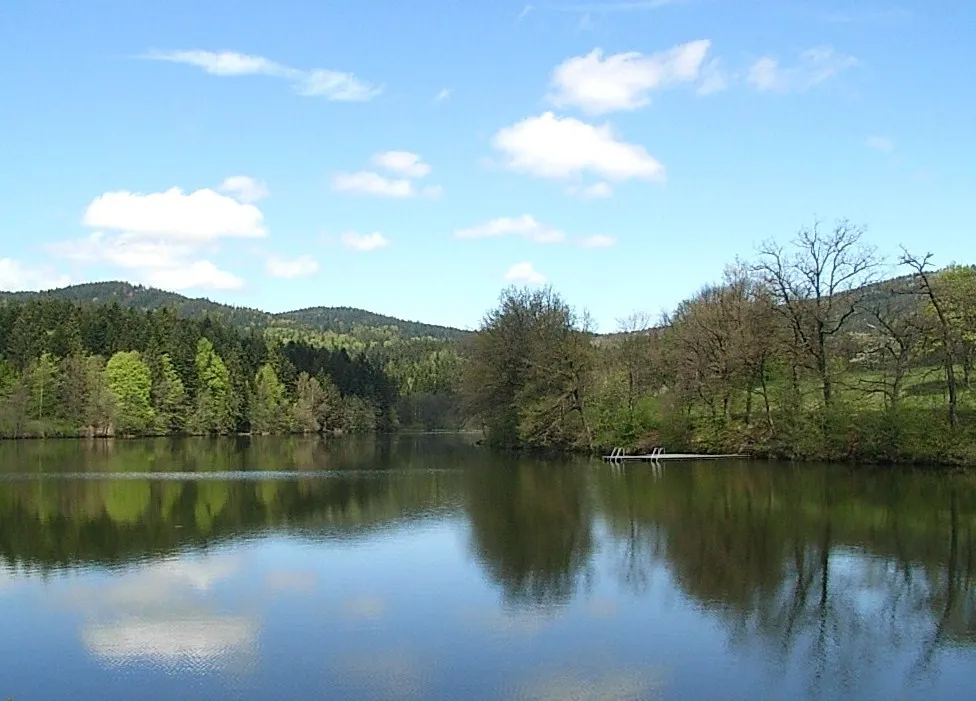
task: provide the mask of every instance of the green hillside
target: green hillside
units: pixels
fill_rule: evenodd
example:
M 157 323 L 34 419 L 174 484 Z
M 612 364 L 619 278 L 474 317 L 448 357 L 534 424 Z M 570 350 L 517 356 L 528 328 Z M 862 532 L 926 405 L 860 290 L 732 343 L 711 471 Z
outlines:
M 263 328 L 273 326 L 298 324 L 316 330 L 345 334 L 350 334 L 363 327 L 395 328 L 400 336 L 407 338 L 430 337 L 449 341 L 464 336 L 467 332 L 453 328 L 398 319 L 364 310 L 346 307 L 315 307 L 275 314 L 249 308 L 221 304 L 205 298 L 190 298 L 176 293 L 124 282 L 112 281 L 80 284 L 58 289 L 39 292 L 0 292 L 0 298 L 22 301 L 41 298 L 51 298 L 77 302 L 104 304 L 115 302 L 124 307 L 142 310 L 151 310 L 166 307 L 174 309 L 182 316 L 188 318 L 201 318 L 205 316 L 218 319 L 239 328 Z

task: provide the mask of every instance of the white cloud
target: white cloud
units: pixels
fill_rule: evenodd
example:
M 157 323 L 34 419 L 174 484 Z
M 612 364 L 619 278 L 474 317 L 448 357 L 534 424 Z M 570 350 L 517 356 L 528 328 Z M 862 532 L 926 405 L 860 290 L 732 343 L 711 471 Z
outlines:
M 603 51 L 598 48 L 585 55 L 567 59 L 552 72 L 551 83 L 554 89 L 547 98 L 558 107 L 575 106 L 592 115 L 621 110 L 634 110 L 650 103 L 649 93 L 653 90 L 698 81 L 710 46 L 709 40 L 697 40 L 646 56 L 638 52 L 629 52 L 604 56 Z
M 607 198 L 613 195 L 613 188 L 607 182 L 599 182 L 589 186 L 570 186 L 567 190 L 568 193 L 585 199 L 592 199 Z
M 441 102 L 448 99 L 452 94 L 452 90 L 449 88 L 444 88 L 437 93 L 434 98 L 434 102 Z
M 807 90 L 826 81 L 844 71 L 861 64 L 855 57 L 839 53 L 829 46 L 809 49 L 801 53 L 797 64 L 791 67 L 782 67 L 776 57 L 766 56 L 759 59 L 751 66 L 747 78 L 749 85 L 760 92 L 797 92 Z
M 319 270 L 319 266 L 318 262 L 308 255 L 302 255 L 295 258 L 289 259 L 273 256 L 269 257 L 266 262 L 266 269 L 269 274 L 275 277 L 286 278 L 292 278 L 308 276 L 316 274 Z
M 175 187 L 163 192 L 146 194 L 124 191 L 108 192 L 94 199 L 84 213 L 82 224 L 99 230 L 84 238 L 51 244 L 48 249 L 56 255 L 84 263 L 104 263 L 127 270 L 134 280 L 153 286 L 174 290 L 197 288 L 229 290 L 241 288 L 245 283 L 241 278 L 200 257 L 203 252 L 213 253 L 220 238 L 260 238 L 266 236 L 262 212 L 255 206 L 208 189 L 186 193 Z M 235 184 L 241 186 L 246 184 L 239 180 Z
M 507 156 L 507 165 L 510 169 L 550 178 L 569 178 L 589 171 L 608 179 L 618 181 L 633 178 L 663 180 L 665 173 L 663 165 L 647 153 L 643 147 L 617 140 L 609 124 L 596 126 L 568 117 L 558 117 L 550 111 L 539 116 L 527 118 L 510 127 L 501 129 L 493 138 L 493 146 Z
M 405 151 L 387 151 L 373 156 L 372 162 L 378 166 L 396 174 L 412 178 L 426 177 L 431 171 L 431 167 L 420 158 L 417 154 Z
M 263 57 L 227 51 L 219 52 L 200 50 L 150 51 L 143 58 L 191 65 L 197 67 L 212 75 L 226 77 L 232 76 L 263 75 L 288 80 L 299 94 L 307 96 L 318 96 L 337 101 L 363 101 L 372 99 L 382 92 L 382 87 L 374 86 L 361 80 L 351 73 L 323 69 L 303 70 L 292 68 Z
M 511 235 L 520 236 L 536 243 L 558 243 L 565 240 L 565 235 L 562 231 L 541 225 L 532 215 L 527 214 L 517 217 L 500 217 L 478 226 L 455 231 L 455 238 L 468 239 L 509 236 Z
M 11 291 L 46 290 L 63 287 L 71 284 L 70 278 L 53 272 L 49 269 L 29 267 L 18 261 L 10 258 L 0 258 L 0 290 Z
M 295 86 L 296 91 L 303 96 L 323 97 L 335 101 L 368 101 L 379 95 L 382 91 L 381 87 L 373 86 L 358 79 L 353 74 L 326 70 L 314 70 L 304 74 L 300 81 Z
M 699 86 L 696 91 L 699 96 L 705 96 L 724 91 L 728 88 L 731 79 L 724 71 L 721 59 L 715 58 L 708 62 L 701 70 Z
M 412 198 L 420 196 L 432 198 L 440 197 L 443 193 L 443 187 L 435 185 L 417 189 L 411 180 L 405 179 L 388 178 L 375 172 L 365 171 L 360 171 L 353 173 L 339 173 L 334 176 L 332 183 L 333 189 L 339 192 L 343 192 L 395 198 Z
M 616 243 L 616 239 L 610 236 L 601 234 L 597 234 L 583 239 L 580 244 L 582 246 L 586 248 L 604 248 L 612 246 Z
M 296 77 L 300 72 L 282 65 L 263 57 L 226 51 L 218 52 L 199 50 L 176 50 L 174 51 L 156 51 L 147 53 L 144 57 L 148 59 L 187 64 L 197 67 L 212 75 L 223 76 L 264 75 L 279 77 Z
M 351 173 L 341 172 L 333 176 L 332 187 L 334 191 L 404 199 L 417 197 L 437 198 L 443 195 L 443 188 L 439 185 L 432 185 L 419 188 L 415 186 L 411 179 L 426 177 L 432 170 L 429 164 L 425 163 L 419 155 L 408 151 L 389 151 L 375 154 L 371 159 L 372 164 L 401 177 L 388 177 L 372 171 L 359 171 Z
M 343 244 L 347 247 L 355 250 L 365 252 L 377 250 L 385 247 L 389 245 L 389 240 L 379 232 L 375 232 L 368 234 L 362 234 L 352 231 L 341 234 L 340 239 Z
M 505 279 L 510 282 L 518 284 L 533 285 L 539 285 L 546 282 L 546 277 L 534 269 L 533 265 L 529 262 L 521 262 L 515 264 L 509 269 L 505 275 Z
M 881 136 L 871 136 L 866 141 L 866 145 L 870 148 L 885 153 L 892 153 L 895 149 L 894 143 L 889 138 Z
M 232 195 L 239 201 L 245 203 L 252 203 L 261 200 L 268 196 L 269 192 L 265 184 L 254 179 L 248 176 L 232 176 L 225 179 L 222 184 L 218 187 L 219 191 Z
M 535 9 L 534 5 L 528 4 L 523 7 L 517 18 L 517 21 L 521 21 L 523 19 Z
M 85 211 L 82 224 L 92 228 L 117 230 L 136 235 L 147 235 L 192 241 L 207 241 L 225 237 L 257 238 L 266 236 L 261 211 L 252 204 L 245 204 L 209 189 L 201 189 L 187 194 L 176 186 L 164 192 L 145 194 L 123 191 L 109 192 L 95 198 Z
M 333 179 L 333 189 L 339 192 L 347 192 L 397 198 L 407 198 L 416 196 L 416 191 L 411 181 L 406 179 L 391 179 L 374 172 L 362 171 L 354 173 L 337 173 Z
M 152 270 L 147 273 L 146 279 L 150 286 L 178 291 L 189 289 L 201 289 L 232 290 L 241 289 L 244 285 L 244 280 L 238 276 L 218 268 L 208 260 L 198 260 L 177 268 Z

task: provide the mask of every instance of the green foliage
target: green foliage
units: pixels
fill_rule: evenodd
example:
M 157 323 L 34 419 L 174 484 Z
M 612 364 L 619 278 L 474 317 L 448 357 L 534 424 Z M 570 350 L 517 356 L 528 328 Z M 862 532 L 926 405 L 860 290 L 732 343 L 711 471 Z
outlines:
M 152 405 L 156 415 L 157 431 L 163 433 L 179 433 L 185 428 L 188 410 L 187 405 L 187 395 L 185 387 L 175 368 L 169 355 L 164 352 L 153 365 L 152 370 L 153 377 L 152 388 Z
M 680 304 L 664 326 L 652 327 L 644 317 L 625 320 L 621 334 L 598 338 L 588 335 L 562 300 L 548 290 L 507 291 L 475 336 L 464 344 L 463 392 L 465 417 L 480 424 L 490 445 L 507 448 L 567 449 L 620 447 L 645 452 L 656 446 L 679 452 L 739 453 L 803 459 L 976 464 L 976 393 L 970 387 L 976 351 L 976 269 L 952 267 L 937 274 L 926 272 L 927 259 L 911 264 L 917 275 L 861 288 L 850 283 L 870 274 L 870 254 L 856 252 L 859 231 L 841 227 L 827 238 L 813 231 L 800 238 L 796 254 L 770 247 L 758 269 L 740 265 L 728 270 L 721 284 L 707 287 Z
M 112 394 L 117 411 L 116 422 L 116 431 L 121 434 L 142 434 L 151 431 L 154 427 L 155 413 L 151 402 L 152 378 L 150 370 L 137 351 L 121 351 L 114 354 L 106 364 L 105 372 L 109 390 Z
M 230 375 L 226 365 L 220 355 L 215 352 L 213 343 L 205 337 L 198 340 L 195 359 L 197 395 L 193 412 L 190 419 L 190 430 L 195 433 L 214 433 L 219 434 L 229 432 L 233 426 L 230 397 Z
M 269 364 L 265 364 L 259 369 L 254 382 L 254 391 L 250 408 L 250 420 L 252 433 L 267 434 L 284 432 L 289 428 L 290 420 L 284 387 L 281 383 L 273 367 Z
M 45 351 L 28 367 L 27 376 L 29 378 L 30 396 L 29 414 L 30 418 L 38 422 L 42 422 L 54 415 L 56 407 L 57 384 L 58 374 L 56 361 L 51 354 Z
M 391 430 L 396 424 L 397 382 L 386 374 L 382 361 L 342 350 L 332 351 L 295 342 L 282 347 L 259 332 L 241 331 L 208 317 L 201 320 L 181 318 L 168 309 L 142 312 L 116 304 L 83 304 L 43 298 L 25 302 L 0 301 L 0 437 L 65 436 L 127 434 L 219 434 L 247 431 L 255 417 L 260 431 L 283 432 L 354 431 Z M 271 382 L 265 365 L 272 370 L 277 382 Z M 146 400 L 146 371 L 149 377 L 148 406 Z M 105 357 L 113 358 L 107 369 Z
M 504 448 L 528 446 L 545 449 L 560 449 L 593 445 L 586 414 L 585 399 L 594 359 L 594 350 L 577 317 L 558 295 L 547 288 L 536 291 L 509 289 L 502 294 L 500 306 L 490 313 L 469 348 L 464 387 L 467 411 L 483 423 L 490 444 Z

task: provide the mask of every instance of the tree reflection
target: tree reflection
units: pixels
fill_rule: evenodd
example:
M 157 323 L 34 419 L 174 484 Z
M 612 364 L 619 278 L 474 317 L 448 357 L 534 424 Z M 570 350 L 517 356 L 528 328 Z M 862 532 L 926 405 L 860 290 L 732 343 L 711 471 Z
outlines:
M 564 603 L 573 596 L 593 550 L 592 517 L 585 472 L 568 465 L 516 462 L 468 471 L 467 507 L 472 529 L 472 548 L 491 578 L 501 585 L 507 602 L 515 606 L 533 605 L 552 606 Z
M 0 558 L 8 563 L 44 569 L 81 564 L 108 565 L 159 556 L 187 546 L 203 546 L 260 531 L 280 530 L 310 537 L 356 537 L 405 518 L 423 519 L 461 503 L 460 445 L 450 444 L 421 458 L 416 439 L 377 441 L 329 441 L 317 439 L 262 440 L 204 439 L 147 441 L 35 442 L 26 447 L 10 443 L 0 445 Z M 392 472 L 381 469 L 392 464 L 404 469 Z M 273 474 L 249 477 L 256 470 Z
M 693 601 L 718 614 L 734 643 L 767 645 L 770 659 L 807 665 L 811 691 L 835 684 L 846 688 L 881 666 L 877 656 L 902 652 L 918 659 L 908 674 L 917 678 L 930 668 L 938 650 L 947 644 L 976 642 L 976 599 L 973 586 L 976 513 L 976 488 L 971 480 L 951 476 L 892 471 L 884 473 L 853 472 L 844 468 L 701 464 L 667 468 L 660 479 L 640 467 L 623 473 L 602 470 L 599 479 L 600 499 L 615 538 L 630 558 L 622 581 L 634 584 L 633 567 L 649 569 L 664 558 L 673 578 Z

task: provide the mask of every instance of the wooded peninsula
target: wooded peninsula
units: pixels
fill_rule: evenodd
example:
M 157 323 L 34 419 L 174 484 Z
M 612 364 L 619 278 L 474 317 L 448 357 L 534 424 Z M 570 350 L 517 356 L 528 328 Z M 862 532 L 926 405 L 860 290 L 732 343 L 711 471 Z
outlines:
M 790 245 L 763 244 L 752 259 L 729 265 L 722 280 L 706 287 L 658 320 L 641 313 L 622 320 L 617 333 L 596 334 L 590 321 L 549 288 L 508 288 L 476 332 L 403 321 L 359 310 L 319 307 L 275 315 L 120 283 L 91 283 L 42 293 L 0 293 L 0 437 L 36 437 L 390 432 L 396 430 L 483 429 L 487 444 L 498 448 L 578 451 L 659 446 L 697 452 L 742 452 L 772 457 L 894 463 L 976 464 L 976 396 L 971 387 L 976 348 L 976 267 L 933 268 L 930 256 L 903 251 L 898 263 L 904 273 L 884 280 L 885 262 L 864 242 L 862 230 L 843 220 L 831 228 L 818 224 L 800 231 Z

